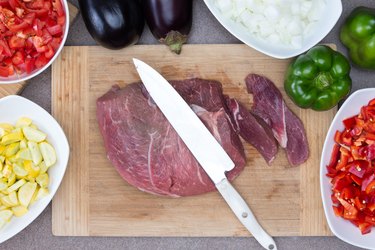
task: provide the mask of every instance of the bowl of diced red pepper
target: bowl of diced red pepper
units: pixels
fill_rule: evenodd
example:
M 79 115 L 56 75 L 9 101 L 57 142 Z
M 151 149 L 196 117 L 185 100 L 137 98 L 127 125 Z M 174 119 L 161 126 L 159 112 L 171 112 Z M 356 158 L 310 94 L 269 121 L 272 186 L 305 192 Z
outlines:
M 69 14 L 68 5 L 66 0 L 0 0 L 0 84 L 7 84 L 21 82 L 29 79 L 39 74 L 49 67 L 59 54 L 63 47 L 68 34 L 69 24 Z
M 353 245 L 369 249 L 375 249 L 375 88 L 369 88 L 356 91 L 345 101 L 337 113 L 330 127 L 323 147 L 320 166 L 320 178 L 322 199 L 326 217 L 329 227 L 334 234 L 341 239 Z

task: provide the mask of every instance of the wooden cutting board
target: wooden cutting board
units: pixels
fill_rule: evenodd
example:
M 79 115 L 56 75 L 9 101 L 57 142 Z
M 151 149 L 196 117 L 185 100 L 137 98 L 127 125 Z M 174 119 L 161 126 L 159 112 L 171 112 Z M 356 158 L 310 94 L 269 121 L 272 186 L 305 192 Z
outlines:
M 269 77 L 281 90 L 289 107 L 301 118 L 306 128 L 311 154 L 309 160 L 303 165 L 293 168 L 288 165 L 284 151 L 281 149 L 272 165 L 268 166 L 258 152 L 250 144 L 244 143 L 247 159 L 247 166 L 241 175 L 234 181 L 234 185 L 248 203 L 260 222 L 268 232 L 274 236 L 306 236 L 331 235 L 326 223 L 320 197 L 319 180 L 319 167 L 320 155 L 325 135 L 336 111 L 316 112 L 297 108 L 285 94 L 283 87 L 284 72 L 290 60 L 277 60 L 264 55 L 244 45 L 185 45 L 180 56 L 172 54 L 164 45 L 138 45 L 121 50 L 113 51 L 98 47 L 66 47 L 52 68 L 52 112 L 65 131 L 71 147 L 69 163 L 64 179 L 53 201 L 52 229 L 54 235 L 65 236 L 249 236 L 248 231 L 243 227 L 217 192 L 192 197 L 176 198 L 159 197 L 142 192 L 128 185 L 119 175 L 107 160 L 103 143 L 96 120 L 96 99 L 109 90 L 113 84 L 118 84 L 122 87 L 139 79 L 131 59 L 135 57 L 143 60 L 159 71 L 168 79 L 181 79 L 196 77 L 219 80 L 223 85 L 225 93 L 237 98 L 249 108 L 253 98 L 247 93 L 244 81 L 245 76 L 249 73 L 257 73 Z

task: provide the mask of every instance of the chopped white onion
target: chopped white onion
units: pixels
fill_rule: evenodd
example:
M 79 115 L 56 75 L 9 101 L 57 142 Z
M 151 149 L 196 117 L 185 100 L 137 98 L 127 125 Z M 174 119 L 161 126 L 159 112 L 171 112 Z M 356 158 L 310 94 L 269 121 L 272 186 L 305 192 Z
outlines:
M 235 22 L 240 24 L 249 32 L 260 39 L 264 40 L 273 44 L 282 45 L 289 47 L 297 48 L 301 47 L 305 38 L 311 34 L 322 16 L 326 5 L 326 0 L 212 0 L 224 16 Z

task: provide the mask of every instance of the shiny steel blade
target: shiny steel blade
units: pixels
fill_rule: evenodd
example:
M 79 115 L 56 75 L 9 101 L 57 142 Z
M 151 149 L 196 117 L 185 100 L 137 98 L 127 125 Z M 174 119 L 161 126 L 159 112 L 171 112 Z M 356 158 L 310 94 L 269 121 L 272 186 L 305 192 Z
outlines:
M 216 185 L 225 178 L 225 172 L 234 168 L 234 164 L 228 155 L 217 141 L 189 106 L 164 77 L 151 67 L 145 63 L 137 59 L 133 58 L 134 63 L 142 81 L 154 101 L 189 149 L 200 164 Z

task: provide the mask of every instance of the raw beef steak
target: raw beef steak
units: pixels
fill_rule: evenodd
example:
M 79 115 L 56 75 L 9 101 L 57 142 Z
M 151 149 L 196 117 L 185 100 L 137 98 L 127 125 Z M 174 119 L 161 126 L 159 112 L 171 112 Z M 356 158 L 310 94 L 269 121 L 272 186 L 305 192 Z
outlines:
M 100 130 L 104 140 L 107 156 L 122 177 L 130 184 L 144 191 L 155 194 L 175 197 L 201 194 L 214 190 L 215 186 L 153 101 L 141 83 L 132 83 L 121 89 L 116 85 L 104 95 L 97 100 L 97 118 Z M 244 149 L 238 136 L 232 128 L 226 109 L 220 82 L 198 79 L 170 82 L 197 114 L 235 163 L 236 167 L 226 175 L 231 181 L 243 170 L 245 163 Z

